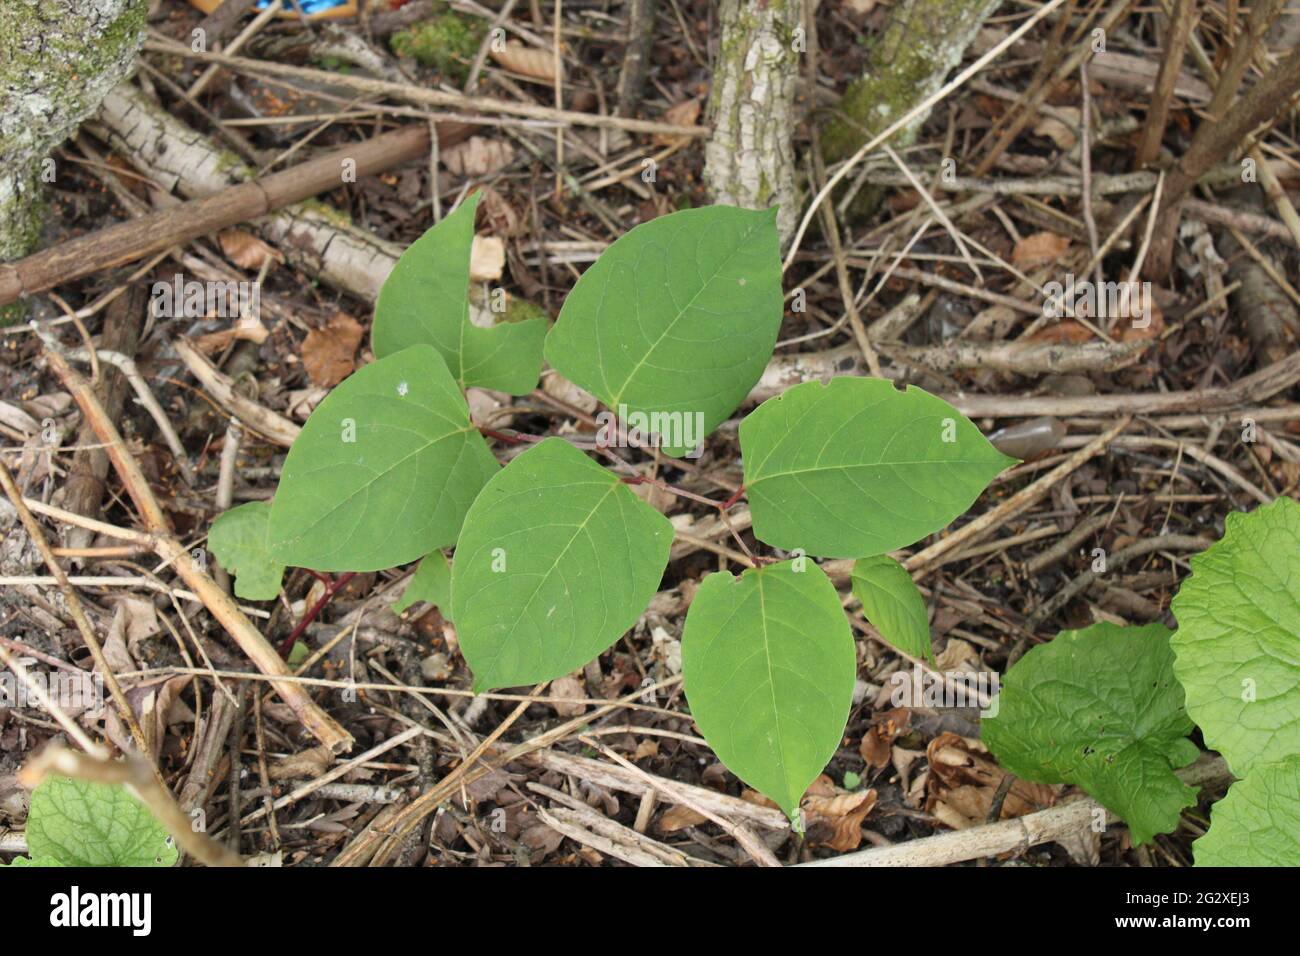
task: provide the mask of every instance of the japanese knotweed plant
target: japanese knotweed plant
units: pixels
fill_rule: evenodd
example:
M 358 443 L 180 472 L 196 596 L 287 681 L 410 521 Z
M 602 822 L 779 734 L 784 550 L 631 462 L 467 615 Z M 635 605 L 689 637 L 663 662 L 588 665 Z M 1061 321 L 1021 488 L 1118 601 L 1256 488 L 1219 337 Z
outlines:
M 179 855 L 169 836 L 144 805 L 122 787 L 49 775 L 33 791 L 29 809 L 26 832 L 29 857 L 15 857 L 10 867 L 161 867 L 174 865 Z
M 719 206 L 677 212 L 638 226 L 612 244 L 577 282 L 549 333 L 543 319 L 484 327 L 470 320 L 467 301 L 475 196 L 407 249 L 380 292 L 372 330 L 376 360 L 341 383 L 314 411 L 287 456 L 273 504 L 244 505 L 218 518 L 209 540 L 216 557 L 237 573 L 236 593 L 251 599 L 274 597 L 285 565 L 324 571 L 370 571 L 421 561 L 401 601 L 433 600 L 454 624 L 477 691 L 548 681 L 585 665 L 636 624 L 661 584 L 675 531 L 666 517 L 632 492 L 627 481 L 561 437 L 540 439 L 502 468 L 471 418 L 463 390 L 474 385 L 523 396 L 536 388 L 543 359 L 672 459 L 683 457 L 741 406 L 771 357 L 784 309 L 775 213 Z M 935 533 L 964 511 L 1010 460 L 949 404 L 913 386 L 902 391 L 884 379 L 844 377 L 796 386 L 759 406 L 738 428 L 754 536 L 789 556 L 760 558 L 738 577 L 722 571 L 704 578 L 689 610 L 682 640 L 683 684 L 695 721 L 724 764 L 793 815 L 803 793 L 840 746 L 856 679 L 856 648 L 836 588 L 812 558 L 860 558 L 853 586 L 886 639 L 915 654 L 931 653 L 924 608 L 909 575 L 886 554 Z
M 1076 783 L 1127 823 L 1138 844 L 1177 827 L 1182 809 L 1196 803 L 1196 792 L 1174 774 L 1200 754 L 1187 735 L 1199 725 L 1207 746 L 1220 752 L 1237 780 L 1212 810 L 1210 829 L 1193 846 L 1197 865 L 1300 865 L 1300 504 L 1283 497 L 1248 514 L 1229 514 L 1223 538 L 1191 560 L 1191 573 L 1171 603 L 1179 627 L 1173 633 L 1160 624 L 1128 628 L 1105 623 L 1066 633 L 1028 652 L 1006 675 L 995 712 L 982 719 L 982 736 L 1004 767 L 1030 781 Z

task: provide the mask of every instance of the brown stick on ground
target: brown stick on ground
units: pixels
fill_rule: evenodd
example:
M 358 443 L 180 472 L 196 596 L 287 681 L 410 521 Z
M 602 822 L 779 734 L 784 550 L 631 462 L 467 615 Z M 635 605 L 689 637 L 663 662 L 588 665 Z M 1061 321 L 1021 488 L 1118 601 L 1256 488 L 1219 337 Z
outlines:
M 108 455 L 101 448 L 88 422 L 83 421 L 77 435 L 77 444 L 68 473 L 62 504 L 67 510 L 92 518 L 100 518 L 109 467 Z M 135 353 L 146 302 L 144 285 L 132 284 L 125 293 L 108 306 L 98 347 L 131 356 Z M 110 420 L 119 420 L 129 388 L 128 382 L 116 367 L 106 363 L 101 368 L 101 380 L 96 390 Z M 91 544 L 94 534 L 86 528 L 70 527 L 64 537 L 65 545 L 74 548 L 83 548 Z
M 427 126 L 412 126 L 340 148 L 295 167 L 255 181 L 245 182 L 209 196 L 82 236 L 12 263 L 0 264 L 0 305 L 100 270 L 131 262 L 237 223 L 249 221 L 341 185 L 344 160 L 354 161 L 357 177 L 383 171 L 427 154 L 431 145 Z M 468 124 L 450 122 L 438 124 L 439 143 L 443 148 L 466 139 L 471 128 Z
M 1174 16 L 1167 35 L 1166 47 L 1156 80 L 1156 86 L 1141 139 L 1135 155 L 1134 167 L 1140 169 L 1151 164 L 1158 156 L 1163 135 L 1167 122 L 1170 104 L 1181 67 L 1187 43 L 1197 18 L 1197 4 L 1190 0 L 1177 0 Z
M 1201 176 L 1217 163 L 1235 154 L 1250 138 L 1250 134 L 1258 127 L 1269 122 L 1286 110 L 1300 90 L 1300 46 L 1295 46 L 1289 55 L 1253 86 L 1236 103 L 1235 107 L 1216 120 L 1208 120 L 1200 124 L 1187 151 L 1173 166 L 1164 184 L 1164 198 L 1146 264 L 1145 275 L 1153 281 L 1162 281 L 1169 275 L 1180 205 Z
M 149 531 L 153 534 L 153 546 L 158 555 L 171 565 L 261 672 L 273 678 L 292 676 L 291 669 L 232 600 L 195 561 L 188 550 L 173 535 L 171 526 L 138 464 L 129 453 L 119 433 L 87 382 L 57 351 L 46 350 L 49 363 L 91 424 Z M 273 680 L 272 685 L 307 729 L 333 752 L 347 751 L 353 744 L 353 737 L 318 706 L 301 683 Z

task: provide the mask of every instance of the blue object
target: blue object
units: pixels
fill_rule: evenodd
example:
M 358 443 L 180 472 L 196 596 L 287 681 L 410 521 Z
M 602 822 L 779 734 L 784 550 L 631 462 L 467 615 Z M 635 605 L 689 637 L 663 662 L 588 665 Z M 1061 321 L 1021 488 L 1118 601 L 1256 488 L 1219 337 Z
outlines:
M 345 5 L 348 0 L 298 0 L 304 14 L 310 15 L 320 13 Z M 284 0 L 283 5 L 286 11 L 291 13 L 296 12 L 291 0 Z M 269 4 L 269 0 L 258 0 L 257 9 L 265 9 Z

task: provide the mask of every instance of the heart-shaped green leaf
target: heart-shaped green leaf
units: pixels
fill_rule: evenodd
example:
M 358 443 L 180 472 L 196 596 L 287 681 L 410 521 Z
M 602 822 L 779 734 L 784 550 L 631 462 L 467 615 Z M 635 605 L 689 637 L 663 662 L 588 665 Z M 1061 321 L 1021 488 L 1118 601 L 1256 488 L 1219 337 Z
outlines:
M 646 416 L 646 429 L 657 433 L 664 452 L 677 458 L 687 453 L 737 407 L 761 375 L 772 352 L 783 313 L 779 248 L 774 211 L 750 211 L 724 205 L 677 212 L 642 224 L 615 241 L 577 281 L 546 341 L 545 358 L 562 374 L 603 401 L 611 411 L 640 428 L 632 419 Z
M 1186 691 L 1188 712 L 1204 732 L 1206 745 L 1221 752 L 1236 776 L 1247 776 L 1256 763 L 1275 763 L 1300 750 L 1300 505 L 1288 498 L 1282 498 L 1249 514 L 1233 513 L 1226 518 L 1224 538 L 1190 561 L 1191 573 L 1171 603 L 1179 627 L 1171 642 L 1176 656 L 1174 670 Z
M 1200 866 L 1271 866 L 1300 867 L 1300 753 L 1277 763 L 1255 765 L 1244 778 L 1232 784 L 1225 797 L 1212 807 L 1210 828 L 1193 846 L 1195 865 Z
M 862 604 L 864 616 L 891 645 L 915 657 L 923 657 L 934 661 L 927 611 L 922 597 L 910 575 L 902 565 L 887 555 L 878 555 L 856 560 L 851 573 L 852 590 Z
M 771 546 L 823 557 L 859 558 L 896 550 L 944 527 L 972 504 L 991 479 L 1015 461 L 994 449 L 975 426 L 945 402 L 915 386 L 899 391 L 889 380 L 839 376 L 826 385 L 816 382 L 803 383 L 764 403 L 743 421 L 739 429 L 746 487 L 756 536 Z
M 486 485 L 468 512 L 453 563 L 452 606 L 462 653 L 473 670 L 475 691 L 533 683 L 560 677 L 593 659 L 636 623 L 660 584 L 674 533 L 665 517 L 636 496 L 619 479 L 562 439 L 550 437 L 520 455 Z
M 393 612 L 399 615 L 418 601 L 424 601 L 434 605 L 447 617 L 450 613 L 450 589 L 451 569 L 446 557 L 442 551 L 435 551 L 422 560 L 404 589 L 401 596 L 393 605 Z
M 1006 674 L 999 694 L 981 721 L 981 737 L 1005 769 L 1031 782 L 1077 784 L 1127 823 L 1138 845 L 1177 827 L 1181 810 L 1196 803 L 1196 791 L 1180 781 L 1173 771 L 1195 760 L 1198 750 L 1187 738 L 1193 727 L 1183 707 L 1183 690 L 1174 676 L 1168 629 L 1158 623 L 1140 627 L 1124 627 L 1102 622 L 1080 631 L 1063 631 L 1050 642 L 1031 649 Z
M 118 867 L 172 866 L 179 854 L 169 841 L 167 833 L 143 805 L 121 787 L 50 775 L 33 791 L 28 819 L 27 836 L 29 852 L 38 865 L 51 865 L 50 860 L 62 866 Z
M 538 385 L 546 327 L 545 318 L 499 324 L 485 329 L 470 322 L 468 301 L 469 265 L 479 193 L 475 193 L 406 249 L 383 284 L 376 304 L 371 343 L 377 358 L 393 354 L 412 345 L 426 343 L 438 348 L 455 380 L 463 388 L 475 386 L 521 395 L 529 393 Z
M 275 558 L 287 564 L 325 571 L 364 571 L 385 569 L 409 562 L 456 541 L 465 513 L 482 486 L 501 469 L 469 418 L 468 406 L 435 348 L 419 344 L 365 366 L 336 387 L 313 412 L 288 454 L 272 507 L 269 532 Z
M 718 757 L 738 777 L 776 802 L 789 816 L 795 813 L 804 792 L 837 751 L 847 721 L 856 675 L 856 652 L 849 626 L 831 581 L 813 561 L 803 558 L 744 571 L 739 580 L 724 572 L 711 574 L 702 582 L 687 614 L 682 641 L 683 685 L 696 723 Z
M 209 547 L 223 568 L 235 575 L 234 590 L 236 596 L 246 600 L 274 600 L 279 592 L 285 566 L 271 555 L 268 531 L 271 507 L 269 502 L 253 501 L 233 508 L 219 516 L 213 523 L 208 538 Z

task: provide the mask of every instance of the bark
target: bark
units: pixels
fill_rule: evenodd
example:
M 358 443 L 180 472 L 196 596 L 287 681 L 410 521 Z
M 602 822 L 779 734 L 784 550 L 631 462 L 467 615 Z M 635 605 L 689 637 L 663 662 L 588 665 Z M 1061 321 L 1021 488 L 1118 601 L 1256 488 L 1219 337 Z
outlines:
M 43 184 L 50 179 L 49 153 L 98 107 L 105 94 L 127 74 L 144 39 L 146 0 L 6 0 L 0 4 L 0 261 L 21 257 L 36 245 L 41 234 Z
M 843 115 L 830 123 L 821 136 L 826 159 L 831 162 L 846 158 L 941 86 L 951 71 L 957 66 L 987 17 L 998 6 L 999 0 L 901 0 L 891 11 L 883 31 L 870 50 L 863 77 L 849 85 L 837 109 Z M 891 144 L 896 148 L 910 144 L 927 117 L 923 114 L 896 135 Z
M 792 140 L 794 124 L 793 102 L 803 42 L 803 0 L 721 0 L 718 15 L 722 35 L 709 103 L 713 134 L 705 148 L 705 182 L 713 201 L 754 209 L 778 208 L 777 225 L 783 246 L 797 226 L 799 209 Z

